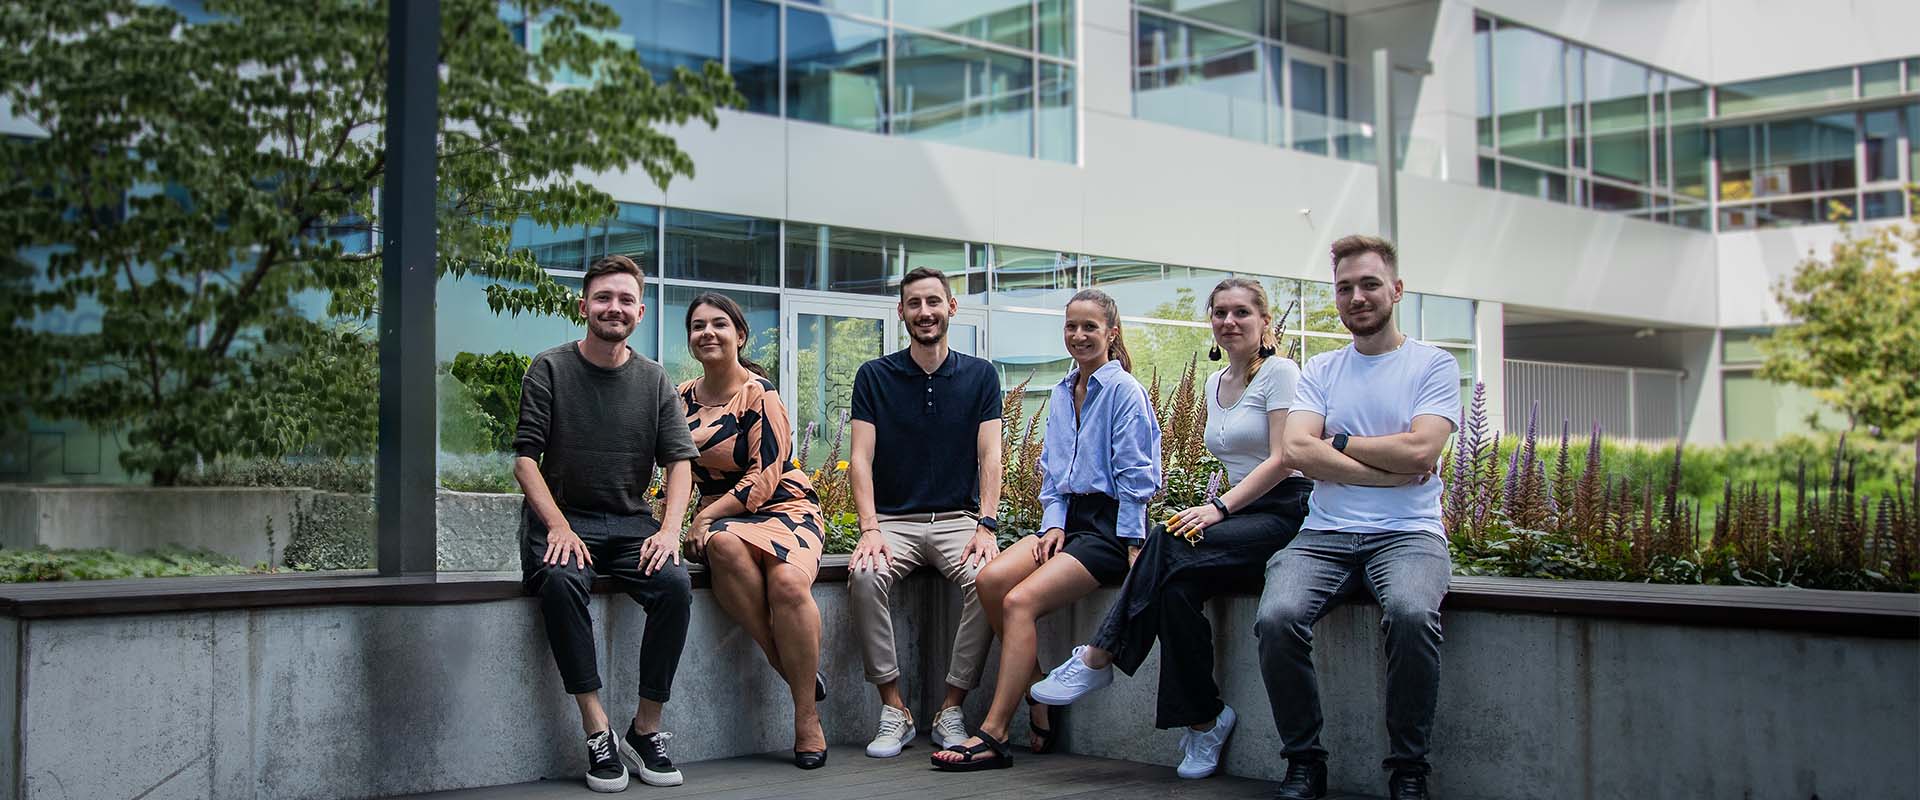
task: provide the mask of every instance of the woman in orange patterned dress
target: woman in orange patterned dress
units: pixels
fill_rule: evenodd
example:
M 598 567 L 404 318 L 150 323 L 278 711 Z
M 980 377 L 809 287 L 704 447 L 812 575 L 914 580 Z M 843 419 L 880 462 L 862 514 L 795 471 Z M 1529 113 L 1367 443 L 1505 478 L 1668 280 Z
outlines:
M 722 294 L 706 293 L 694 298 L 687 313 L 688 349 L 703 366 L 704 376 L 678 386 L 693 443 L 700 451 L 692 470 L 701 500 L 688 533 L 689 549 L 707 560 L 713 593 L 724 611 L 746 630 L 789 685 L 795 710 L 795 765 L 807 770 L 825 765 L 827 745 L 816 705 L 826 692 L 818 670 L 821 618 L 810 591 L 824 546 L 824 528 L 818 498 L 804 472 L 792 465 L 789 418 L 770 380 L 743 353 L 749 334 L 739 304 Z

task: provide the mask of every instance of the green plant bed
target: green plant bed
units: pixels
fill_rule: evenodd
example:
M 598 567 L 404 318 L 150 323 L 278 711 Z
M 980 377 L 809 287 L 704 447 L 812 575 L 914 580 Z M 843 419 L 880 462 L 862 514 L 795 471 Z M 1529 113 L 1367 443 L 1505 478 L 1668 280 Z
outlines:
M 129 554 L 103 549 L 59 549 L 35 548 L 26 550 L 0 549 L 0 582 L 11 583 L 247 574 L 268 572 L 266 565 L 245 566 L 225 556 L 205 551 L 172 548 L 135 554 Z

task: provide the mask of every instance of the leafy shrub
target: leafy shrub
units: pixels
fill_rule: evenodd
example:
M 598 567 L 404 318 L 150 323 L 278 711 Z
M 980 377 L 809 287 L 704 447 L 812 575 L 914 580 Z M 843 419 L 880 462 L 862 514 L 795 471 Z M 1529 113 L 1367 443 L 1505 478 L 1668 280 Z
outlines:
M 374 569 L 376 548 L 375 539 L 376 517 L 372 494 L 321 493 L 296 504 L 291 538 L 282 558 L 286 565 L 298 571 Z
M 52 549 L 42 547 L 24 550 L 0 550 L 0 582 L 8 583 L 218 575 L 233 575 L 264 571 L 262 567 L 248 568 L 223 555 L 201 550 L 170 548 L 138 554 L 129 554 L 103 549 Z

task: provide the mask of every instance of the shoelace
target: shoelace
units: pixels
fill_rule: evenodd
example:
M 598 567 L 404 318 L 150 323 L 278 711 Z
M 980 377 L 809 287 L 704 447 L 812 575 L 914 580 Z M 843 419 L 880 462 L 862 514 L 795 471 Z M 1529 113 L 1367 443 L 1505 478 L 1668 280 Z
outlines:
M 904 716 L 882 720 L 880 727 L 879 734 L 884 737 L 900 737 L 908 722 Z
M 943 715 L 936 719 L 936 726 L 940 728 L 945 737 L 951 741 L 958 742 L 967 738 L 967 733 L 964 724 L 958 715 Z
M 1282 781 L 1283 786 L 1297 782 L 1303 784 L 1311 783 L 1313 773 L 1309 764 L 1290 761 L 1288 769 Z
M 595 763 L 600 763 L 613 760 L 611 733 L 602 733 L 588 738 L 588 746 Z
M 1396 800 L 1403 798 L 1421 798 L 1427 796 L 1427 775 L 1419 773 L 1414 773 L 1396 777 Z
M 667 758 L 666 745 L 667 741 L 674 735 L 670 732 L 661 731 L 650 737 L 651 747 L 656 758 L 663 759 Z

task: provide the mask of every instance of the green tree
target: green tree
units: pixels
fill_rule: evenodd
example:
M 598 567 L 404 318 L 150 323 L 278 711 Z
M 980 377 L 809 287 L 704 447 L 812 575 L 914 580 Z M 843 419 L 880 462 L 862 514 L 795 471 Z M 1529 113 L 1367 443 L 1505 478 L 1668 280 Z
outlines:
M 1781 327 L 1758 344 L 1766 358 L 1758 376 L 1811 389 L 1817 397 L 1848 415 L 1850 426 L 1873 425 L 1887 435 L 1905 438 L 1920 434 L 1920 342 L 1920 272 L 1900 268 L 1901 253 L 1920 257 L 1920 229 L 1908 223 L 1859 231 L 1847 228 L 1826 261 L 1808 257 L 1791 278 L 1775 287 L 1775 297 L 1795 323 Z
M 477 411 L 484 449 L 474 448 L 477 452 L 510 452 L 518 418 L 522 381 L 530 363 L 530 357 L 502 350 L 485 356 L 461 351 L 448 366 L 448 374 L 461 384 Z
M 132 0 L 70 0 L 7 5 L 0 13 L 0 100 L 45 135 L 6 143 L 0 179 L 0 252 L 42 261 L 32 285 L 5 292 L 15 354 L 0 366 L 0 381 L 20 396 L 22 411 L 124 431 L 123 465 L 169 485 L 198 457 L 368 451 L 375 421 L 372 327 L 381 261 L 372 197 L 385 178 L 386 3 L 373 0 L 318 0 L 295 11 L 270 0 L 206 0 L 208 19 L 191 23 L 169 8 Z M 714 126 L 716 106 L 744 102 L 717 64 L 657 86 L 632 50 L 593 33 L 619 22 L 610 8 L 592 0 L 527 0 L 520 10 L 543 26 L 537 54 L 516 43 L 496 0 L 442 0 L 438 272 L 489 279 L 488 302 L 495 312 L 570 313 L 571 294 L 509 243 L 509 224 L 523 216 L 550 227 L 592 223 L 611 215 L 614 201 L 576 175 L 641 168 L 659 185 L 694 171 L 691 161 L 660 128 L 697 119 Z M 43 314 L 97 308 L 97 328 L 56 331 L 38 323 Z M 555 90 L 558 75 L 593 75 L 584 86 Z

